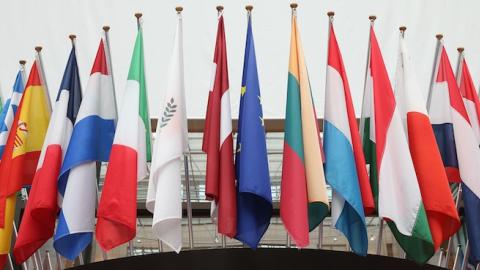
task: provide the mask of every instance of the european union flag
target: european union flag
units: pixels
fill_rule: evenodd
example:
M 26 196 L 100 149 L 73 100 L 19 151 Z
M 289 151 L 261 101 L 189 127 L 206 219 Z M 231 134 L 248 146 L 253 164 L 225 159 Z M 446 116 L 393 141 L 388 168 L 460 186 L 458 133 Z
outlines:
M 238 128 L 235 163 L 237 183 L 237 232 L 236 238 L 252 248 L 256 248 L 262 237 L 269 225 L 272 212 L 272 202 L 265 134 L 262 108 L 257 70 L 256 60 L 250 13 L 249 12 L 242 83 Z

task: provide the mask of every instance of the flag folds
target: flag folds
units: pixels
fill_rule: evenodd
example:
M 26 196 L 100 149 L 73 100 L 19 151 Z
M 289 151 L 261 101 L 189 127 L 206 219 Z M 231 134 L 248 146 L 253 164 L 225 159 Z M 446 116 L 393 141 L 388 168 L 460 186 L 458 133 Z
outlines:
M 469 111 L 475 113 L 474 103 L 467 98 L 463 98 L 456 81 L 445 49 L 442 41 L 440 41 L 439 56 L 434 75 L 434 81 L 430 95 L 430 114 L 432 118 L 432 124 L 447 126 L 453 130 L 453 135 L 457 162 L 458 160 L 459 175 L 462 182 L 462 193 L 465 211 L 465 215 L 468 237 L 470 245 L 470 252 L 469 261 L 475 265 L 480 262 L 480 228 L 477 221 L 480 220 L 480 184 L 478 170 L 480 166 L 480 153 L 479 142 L 476 137 L 472 122 L 474 118 L 469 118 Z M 460 86 L 465 92 L 470 88 L 475 89 L 471 86 L 468 86 L 468 77 L 460 78 Z M 467 76 L 468 69 L 463 64 L 461 74 Z
M 116 130 L 110 154 L 104 185 L 97 212 L 97 218 L 96 237 L 100 246 L 107 251 L 134 238 L 136 233 L 137 182 L 147 177 L 148 173 L 147 162 L 151 160 L 151 132 L 145 80 L 143 44 L 143 34 L 140 26 L 138 31 L 132 57 L 122 104 L 120 108 Z
M 181 249 L 182 245 L 182 226 L 181 228 L 182 214 L 181 179 L 180 171 L 182 163 L 181 159 L 183 154 L 188 151 L 188 137 L 184 81 L 183 54 L 183 31 L 181 14 L 179 15 L 172 56 L 171 60 L 164 103 L 161 108 L 159 120 L 157 124 L 155 141 L 153 151 L 153 157 L 147 195 L 146 206 L 149 211 L 153 213 L 152 227 L 155 234 L 158 238 L 178 253 Z
M 237 183 L 237 213 L 238 217 L 237 232 L 236 238 L 252 248 L 256 248 L 263 235 L 269 226 L 272 213 L 272 201 L 269 172 L 264 124 L 258 75 L 251 19 L 251 15 L 249 12 L 247 31 L 243 73 L 238 122 L 238 132 L 237 136 L 235 164 Z
M 400 37 L 399 51 L 396 71 L 395 88 L 395 94 L 403 124 L 408 136 L 409 147 L 417 178 L 434 246 L 434 251 L 438 250 L 441 244 L 447 240 L 460 228 L 460 221 L 450 189 L 448 181 L 434 135 L 425 105 L 425 100 L 419 88 L 416 83 L 416 79 L 414 71 L 411 66 L 405 46 L 403 35 L 402 33 Z
M 0 191 L 0 228 L 5 227 L 5 211 L 6 199 L 17 192 L 24 185 L 31 185 L 33 180 L 49 121 L 50 117 L 50 110 L 49 98 L 40 78 L 38 58 L 33 64 L 29 77 L 17 111 L 14 118 L 8 137 L 0 165 L 0 185 L 2 188 Z
M 312 97 L 304 55 L 297 27 L 296 10 L 292 15 L 289 71 L 288 76 L 287 99 L 285 125 L 285 134 L 283 156 L 280 208 L 280 216 L 288 232 L 298 247 L 305 247 L 309 245 L 309 232 L 319 225 L 329 212 L 329 205 L 323 168 L 322 152 L 317 119 Z
M 403 127 L 398 106 L 397 106 L 374 30 L 372 25 L 370 29 L 370 41 L 367 71 L 364 96 L 363 113 L 362 118 L 368 118 L 369 123 L 363 125 L 369 127 L 369 131 L 364 133 L 364 137 L 375 152 L 375 162 L 370 166 L 372 173 L 372 165 L 375 164 L 378 192 L 378 209 L 379 217 L 386 219 L 397 240 L 406 252 L 408 257 L 420 263 L 426 262 L 433 253 L 433 245 L 426 215 L 421 196 L 416 174 L 408 146 L 407 135 Z
M 78 256 L 86 247 L 91 242 L 95 223 L 95 206 L 97 202 L 97 163 L 108 161 L 115 131 L 116 115 L 116 108 L 112 76 L 107 59 L 107 49 L 103 38 L 100 43 L 92 69 L 83 100 L 78 110 L 71 137 L 60 172 L 59 185 L 59 192 L 63 198 L 62 206 L 54 239 L 54 247 L 63 256 L 71 260 Z M 81 209 L 77 206 L 81 204 Z
M 204 133 L 203 139 L 202 150 L 207 155 L 206 176 L 206 197 L 214 201 L 213 206 L 219 206 L 214 212 L 218 217 L 218 232 L 232 238 L 237 234 L 237 211 L 235 187 L 235 180 L 233 158 L 233 147 L 232 128 L 230 106 L 230 99 L 225 31 L 223 14 L 221 14 L 218 20 L 218 25 L 212 72 L 212 86 L 209 92 Z
M 23 66 L 22 66 L 16 77 L 11 97 L 6 102 L 2 110 L 0 117 L 0 159 L 3 153 L 16 111 L 22 96 L 24 89 Z M 4 227 L 0 229 L 0 268 L 3 268 L 10 250 L 14 217 L 15 207 L 17 197 L 15 193 L 6 198 Z
M 358 255 L 367 256 L 368 240 L 365 219 L 364 209 L 370 213 L 374 211 L 374 203 L 359 134 L 351 95 L 344 65 L 333 27 L 332 21 L 329 27 L 328 55 L 325 102 L 324 138 L 325 160 L 325 172 L 326 178 L 333 190 L 332 201 L 332 224 L 346 236 L 353 251 Z
M 46 135 L 32 187 L 24 216 L 20 227 L 19 234 L 14 250 L 15 258 L 19 263 L 26 260 L 52 236 L 55 225 L 55 221 L 58 210 L 57 199 L 57 181 L 62 163 L 63 157 L 68 145 L 70 138 L 74 121 L 81 101 L 81 94 L 80 81 L 75 51 L 75 47 L 72 47 L 68 60 L 52 114 L 52 118 L 49 123 Z

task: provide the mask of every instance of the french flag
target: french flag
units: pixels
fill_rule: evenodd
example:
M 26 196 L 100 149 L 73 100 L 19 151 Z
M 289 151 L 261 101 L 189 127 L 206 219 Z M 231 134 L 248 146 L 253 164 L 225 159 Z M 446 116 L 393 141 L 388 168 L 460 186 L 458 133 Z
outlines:
M 463 179 L 462 191 L 465 208 L 465 214 L 467 221 L 468 238 L 470 239 L 470 262 L 476 264 L 480 263 L 480 228 L 478 224 L 480 217 L 480 198 L 479 180 L 477 176 L 475 185 L 469 184 L 465 181 L 468 179 Z M 459 89 L 469 118 L 472 129 L 476 139 L 476 146 L 480 145 L 480 121 L 480 101 L 476 90 L 464 56 L 463 50 L 459 49 L 460 55 L 460 65 L 457 74 L 457 81 L 459 85 Z M 477 159 L 471 162 L 477 162 L 476 167 L 479 160 Z M 478 147 L 473 149 L 478 151 Z
M 61 255 L 71 260 L 75 259 L 86 247 L 92 240 L 95 222 L 95 207 L 97 200 L 97 162 L 104 162 L 108 161 L 115 132 L 117 114 L 112 76 L 108 65 L 105 42 L 102 38 L 99 46 L 83 100 L 80 106 L 68 148 L 62 166 L 58 186 L 59 193 L 63 199 L 62 207 L 58 220 L 57 228 L 54 239 L 54 247 Z M 72 107 L 72 112 L 77 111 Z
M 57 181 L 62 163 L 63 157 L 68 145 L 72 131 L 74 121 L 80 104 L 82 99 L 81 94 L 80 81 L 75 51 L 75 47 L 73 45 L 68 61 L 57 97 L 54 109 L 51 116 L 42 150 L 40 156 L 36 173 L 34 178 L 29 200 L 27 204 L 20 228 L 19 235 L 14 248 L 14 253 L 17 263 L 24 262 L 52 236 L 54 231 L 56 217 L 58 212 L 57 197 Z
M 480 165 L 480 151 L 479 144 L 474 131 L 463 99 L 455 79 L 445 48 L 441 43 L 439 60 L 432 89 L 430 103 L 430 114 L 436 135 L 438 130 L 448 131 L 444 135 L 453 133 L 449 142 L 455 145 L 456 158 L 459 172 L 459 176 L 462 182 L 462 191 L 465 208 L 465 213 L 468 235 L 470 246 L 470 262 L 475 264 L 480 262 L 480 226 L 477 225 L 480 218 L 480 176 L 478 172 Z M 441 151 L 445 151 L 444 145 L 437 135 L 437 141 Z M 453 154 L 452 151 L 448 154 Z

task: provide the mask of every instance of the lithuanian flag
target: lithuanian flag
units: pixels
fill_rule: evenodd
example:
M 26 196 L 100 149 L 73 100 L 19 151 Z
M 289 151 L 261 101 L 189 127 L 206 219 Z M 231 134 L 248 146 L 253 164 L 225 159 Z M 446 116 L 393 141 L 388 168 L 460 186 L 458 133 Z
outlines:
M 317 119 L 312 97 L 300 36 L 297 30 L 296 10 L 294 7 L 292 15 L 292 24 L 290 56 L 288 80 L 283 161 L 280 208 L 280 214 L 283 222 L 289 234 L 293 239 L 298 247 L 305 247 L 309 245 L 308 233 L 321 223 L 329 212 L 326 185 L 323 168 L 323 159 Z

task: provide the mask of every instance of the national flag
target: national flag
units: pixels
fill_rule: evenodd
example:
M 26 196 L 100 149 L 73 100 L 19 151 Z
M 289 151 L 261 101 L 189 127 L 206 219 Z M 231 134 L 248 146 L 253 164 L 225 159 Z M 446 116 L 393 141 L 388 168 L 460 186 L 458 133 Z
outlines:
M 16 77 L 11 97 L 7 100 L 0 116 L 0 157 L 1 159 L 12 123 L 24 90 L 23 66 L 22 66 Z M 16 194 L 13 194 L 7 197 L 6 203 L 4 227 L 0 229 L 0 269 L 3 269 L 10 250 L 14 218 L 15 206 L 17 198 Z
M 236 238 L 252 248 L 256 248 L 262 237 L 268 228 L 272 214 L 272 201 L 269 172 L 263 115 L 255 51 L 251 19 L 251 14 L 249 11 L 244 62 L 238 122 L 235 163 L 237 183 L 237 233 Z
M 343 61 L 334 30 L 332 21 L 330 22 L 329 31 L 328 55 L 325 102 L 324 138 L 325 160 L 325 176 L 332 189 L 332 224 L 345 235 L 353 251 L 358 255 L 366 256 L 368 249 L 368 240 L 365 219 L 365 211 L 372 213 L 375 208 L 369 180 L 366 168 L 365 158 L 363 153 L 350 90 Z
M 0 228 L 5 227 L 5 209 L 6 199 L 20 190 L 23 185 L 31 185 L 33 180 L 49 121 L 50 117 L 50 108 L 49 97 L 42 83 L 39 73 L 39 62 L 38 58 L 33 64 L 26 86 L 12 124 L 5 148 L 0 166 L 0 185 L 2 188 L 0 191 Z
M 5 104 L 0 115 L 0 159 L 2 158 L 3 154 L 7 141 L 9 133 L 11 129 L 14 118 L 24 90 L 24 75 L 23 77 L 24 69 L 22 65 L 20 72 L 18 72 L 13 86 L 13 90 L 10 98 L 6 100 Z
M 223 14 L 221 14 L 218 20 L 218 24 L 216 42 L 212 72 L 212 86 L 209 93 L 204 134 L 203 138 L 202 151 L 206 153 L 207 157 L 206 172 L 206 187 L 205 194 L 208 199 L 213 200 L 218 209 L 215 211 L 218 217 L 218 232 L 232 238 L 237 234 L 237 216 L 236 193 L 233 157 L 233 144 L 231 120 L 229 83 L 225 31 Z
M 51 120 L 49 123 L 45 139 L 30 193 L 14 250 L 15 259 L 17 263 L 21 263 L 25 261 L 49 239 L 53 234 L 55 224 L 55 220 L 58 212 L 57 197 L 57 181 L 62 163 L 63 157 L 68 145 L 70 138 L 74 121 L 81 101 L 81 94 L 80 81 L 74 45 L 71 50 L 57 97 Z
M 444 109 L 449 107 L 449 97 L 447 91 L 434 91 L 433 88 L 438 87 L 436 79 L 433 79 L 429 94 L 427 107 L 439 150 L 441 154 L 445 170 L 448 178 L 450 182 L 457 183 L 461 182 L 458 163 L 456 145 L 451 116 L 448 110 Z M 438 59 L 441 57 L 441 47 L 437 48 L 437 62 L 435 63 L 433 73 L 438 75 L 439 63 L 440 63 Z M 438 46 L 440 46 L 440 40 L 438 41 Z M 434 102 L 441 102 L 438 104 L 434 104 Z M 433 98 L 436 101 L 432 101 Z
M 439 57 L 436 70 L 434 74 L 434 81 L 430 96 L 430 114 L 434 130 L 436 125 L 447 127 L 454 132 L 452 138 L 455 138 L 455 143 L 456 157 L 458 161 L 459 175 L 462 182 L 462 193 L 464 204 L 467 229 L 467 233 L 470 245 L 470 251 L 469 262 L 476 264 L 480 262 L 480 226 L 477 225 L 480 218 L 480 181 L 478 171 L 480 164 L 480 154 L 479 143 L 475 135 L 465 104 L 465 102 L 458 87 L 445 49 L 440 39 Z
M 107 61 L 107 49 L 103 38 L 100 42 L 82 103 L 79 108 L 71 137 L 60 172 L 60 176 L 58 184 L 59 192 L 63 199 L 62 206 L 58 219 L 54 242 L 54 246 L 57 252 L 68 259 L 73 260 L 91 243 L 95 221 L 95 208 L 97 201 L 97 163 L 107 162 L 109 157 L 115 132 L 115 127 L 117 115 L 112 74 Z M 77 205 L 82 205 L 81 209 Z
M 297 17 L 295 9 L 292 14 L 291 37 L 286 109 L 285 128 L 280 206 L 280 216 L 288 232 L 298 247 L 305 247 L 309 245 L 309 232 L 319 225 L 329 212 L 329 205 L 324 174 L 321 144 L 319 128 L 310 87 L 303 49 L 297 27 Z
M 166 95 L 160 112 L 156 130 L 156 134 L 153 151 L 153 158 L 147 193 L 146 206 L 149 211 L 153 213 L 152 229 L 155 235 L 175 251 L 180 252 L 182 245 L 182 208 L 181 185 L 181 175 L 182 155 L 188 151 L 188 132 L 185 97 L 184 82 L 183 53 L 183 31 L 181 14 L 179 15 L 167 83 Z
M 134 238 L 136 234 L 137 182 L 148 177 L 147 162 L 151 161 L 151 131 L 146 88 L 144 66 L 143 37 L 143 29 L 139 27 L 131 61 L 126 88 L 124 93 L 122 105 L 119 112 L 118 121 L 110 156 L 104 184 L 97 212 L 96 238 L 100 246 L 107 251 Z
M 478 95 L 466 61 L 465 56 L 463 50 L 459 48 L 460 65 L 456 75 L 458 84 L 459 84 L 459 89 L 463 99 L 468 116 L 471 121 L 471 125 L 477 139 L 480 145 L 480 103 Z
M 370 31 L 370 38 L 369 53 L 364 98 L 363 118 L 367 118 L 369 131 L 364 134 L 364 141 L 369 139 L 369 144 L 376 155 L 371 168 L 376 165 L 376 185 L 371 186 L 378 186 L 378 213 L 380 217 L 388 221 L 388 224 L 397 240 L 405 251 L 408 257 L 419 263 L 425 263 L 433 254 L 433 244 L 413 162 L 409 151 L 407 135 L 403 127 L 399 111 L 376 37 L 372 24 Z
M 406 51 L 403 34 L 401 34 L 400 40 L 395 83 L 395 94 L 403 124 L 408 136 L 409 147 L 419 186 L 432 238 L 435 251 L 439 249 L 440 245 L 447 240 L 460 228 L 460 221 L 450 189 L 447 176 L 444 169 L 440 153 L 438 149 L 433 131 L 425 105 L 425 100 L 416 82 L 416 78 Z

